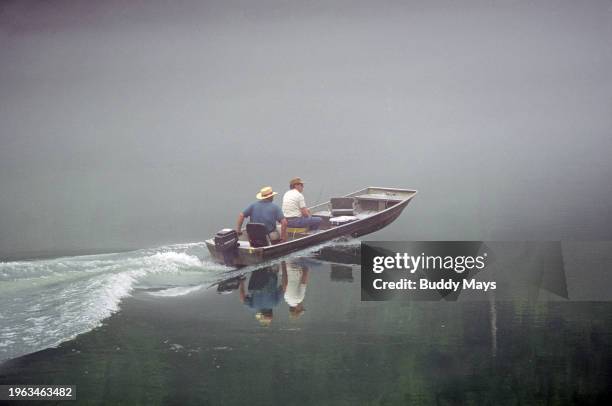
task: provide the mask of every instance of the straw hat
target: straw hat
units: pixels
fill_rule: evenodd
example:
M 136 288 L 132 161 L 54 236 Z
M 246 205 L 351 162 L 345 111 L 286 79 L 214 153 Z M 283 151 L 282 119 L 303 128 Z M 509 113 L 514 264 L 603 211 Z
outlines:
M 273 317 L 272 310 L 268 309 L 269 310 L 264 310 L 260 311 L 255 314 L 255 318 L 259 321 L 260 325 L 264 327 L 269 327 L 272 322 Z
M 296 177 L 290 180 L 290 188 L 297 184 L 302 184 L 304 183 L 300 177 Z
M 256 198 L 260 200 L 263 200 L 269 198 L 278 194 L 279 193 L 273 192 L 273 191 L 272 187 L 268 186 L 266 186 L 261 189 L 259 193 L 257 193 Z

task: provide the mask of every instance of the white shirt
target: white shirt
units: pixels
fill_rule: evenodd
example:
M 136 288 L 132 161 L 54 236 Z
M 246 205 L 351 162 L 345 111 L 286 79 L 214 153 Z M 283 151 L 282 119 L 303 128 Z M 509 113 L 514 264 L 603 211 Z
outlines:
M 284 294 L 284 298 L 287 304 L 292 307 L 296 306 L 304 300 L 306 288 L 306 284 L 301 283 L 303 272 L 301 269 L 293 269 L 290 267 L 288 267 L 287 272 L 287 286 Z
M 291 189 L 285 193 L 283 197 L 282 210 L 285 217 L 303 217 L 300 209 L 306 207 L 304 196 L 296 189 Z

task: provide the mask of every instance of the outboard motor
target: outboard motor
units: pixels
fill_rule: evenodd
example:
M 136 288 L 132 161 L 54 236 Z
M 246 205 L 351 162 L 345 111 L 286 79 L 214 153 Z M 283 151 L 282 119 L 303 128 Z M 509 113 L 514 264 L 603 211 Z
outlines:
M 243 275 L 239 275 L 241 276 L 236 277 L 220 282 L 217 286 L 217 293 L 222 294 L 228 294 L 235 290 L 239 289 L 241 281 L 247 278 Z
M 235 258 L 238 256 L 239 238 L 237 232 L 233 229 L 226 228 L 221 230 L 217 232 L 214 238 L 215 248 L 217 252 L 223 255 L 223 259 L 225 264 L 229 266 L 233 266 Z

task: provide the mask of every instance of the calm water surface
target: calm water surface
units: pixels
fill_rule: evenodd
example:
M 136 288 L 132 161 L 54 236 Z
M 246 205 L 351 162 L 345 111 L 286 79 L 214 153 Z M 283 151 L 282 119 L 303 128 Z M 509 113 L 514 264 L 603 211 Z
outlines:
M 291 259 L 228 281 L 214 287 L 175 296 L 162 296 L 157 289 L 140 289 L 121 304 L 121 310 L 105 321 L 102 326 L 58 347 L 6 362 L 0 368 L 0 384 L 15 383 L 76 384 L 78 403 L 105 404 L 376 404 L 599 404 L 610 395 L 612 304 L 607 302 L 541 302 L 488 300 L 469 302 L 360 302 L 359 259 L 352 250 L 330 251 L 310 258 Z

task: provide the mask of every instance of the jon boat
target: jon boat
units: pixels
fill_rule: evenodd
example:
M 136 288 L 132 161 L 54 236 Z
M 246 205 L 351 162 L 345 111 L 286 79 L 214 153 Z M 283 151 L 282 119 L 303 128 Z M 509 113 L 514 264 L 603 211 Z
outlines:
M 288 241 L 281 243 L 270 243 L 264 234 L 260 233 L 256 225 L 251 226 L 247 223 L 247 231 L 240 236 L 232 229 L 224 229 L 220 231 L 212 238 L 205 241 L 212 257 L 218 262 L 231 266 L 242 266 L 258 264 L 315 245 L 344 236 L 358 237 L 378 231 L 394 221 L 417 193 L 416 190 L 376 187 L 368 187 L 338 198 L 332 198 L 328 201 L 309 208 L 312 215 L 322 218 L 320 230 L 314 231 L 309 231 L 305 229 L 288 228 Z

